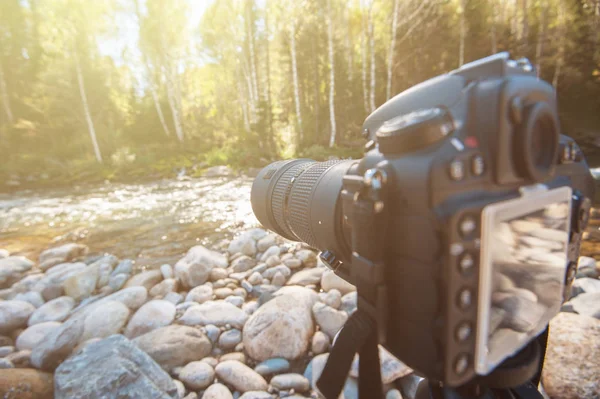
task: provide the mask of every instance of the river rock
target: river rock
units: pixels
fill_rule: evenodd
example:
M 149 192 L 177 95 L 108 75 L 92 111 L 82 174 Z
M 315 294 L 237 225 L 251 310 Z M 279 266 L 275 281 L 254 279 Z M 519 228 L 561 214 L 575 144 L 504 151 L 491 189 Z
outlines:
M 243 340 L 245 349 L 252 358 L 260 361 L 275 357 L 282 357 L 290 360 L 299 358 L 307 352 L 314 330 L 314 325 L 311 313 L 311 309 L 318 297 L 314 291 L 299 287 L 287 287 L 295 290 L 287 290 L 281 289 L 282 294 L 275 297 L 257 310 L 250 318 L 244 327 L 243 334 Z
M 253 272 L 248 278 L 248 282 L 253 285 L 256 285 L 261 284 L 262 280 L 262 275 L 258 272 Z
M 232 386 L 237 390 L 241 392 L 254 391 L 264 391 L 267 389 L 268 385 L 264 378 L 252 369 L 239 361 L 229 360 L 218 364 L 215 370 L 219 379 Z
M 2 259 L 6 258 L 10 256 L 10 252 L 8 250 L 4 249 L 0 249 L 0 259 Z
M 407 375 L 411 374 L 414 371 L 392 355 L 379 344 L 379 354 L 381 369 L 381 375 L 383 384 L 387 384 Z M 359 374 L 359 357 L 357 353 L 354 358 L 349 375 L 355 378 L 357 378 Z
M 19 399 L 54 398 L 54 380 L 52 374 L 28 368 L 17 368 L 15 369 L 7 369 L 0 371 L 0 397 L 10 399 Z
M 260 256 L 260 261 L 265 263 L 267 259 L 274 255 L 280 255 L 281 251 L 281 250 L 278 245 L 274 245 L 270 247 Z
M 213 268 L 223 268 L 227 267 L 227 260 L 223 255 L 199 245 L 191 248 L 184 257 L 177 262 L 174 269 L 176 276 L 185 288 L 192 288 L 205 283 L 208 279 Z
M 342 297 L 342 296 L 339 290 L 335 289 L 330 289 L 326 294 L 323 299 L 323 302 L 327 305 L 335 309 L 339 309 L 341 305 Z
M 237 253 L 241 253 L 248 256 L 253 256 L 257 253 L 256 243 L 254 239 L 245 234 L 238 237 L 231 241 L 229 245 L 227 250 L 229 254 L 233 255 Z
M 281 274 L 285 277 L 287 278 L 291 275 L 291 271 L 287 266 L 283 265 L 279 265 L 268 269 L 262 273 L 262 276 L 267 279 L 272 279 L 276 273 L 280 273 Z
M 574 298 L 567 303 L 571 305 L 572 309 L 577 313 L 595 318 L 600 319 L 600 292 L 594 292 L 590 293 L 584 293 Z
M 29 318 L 36 309 L 33 305 L 28 302 L 16 300 L 10 300 L 6 301 L 0 301 L 0 334 L 7 334 L 16 329 L 21 328 L 26 326 Z
M 46 303 L 34 311 L 29 319 L 28 324 L 30 326 L 40 323 L 52 321 L 64 321 L 75 306 L 75 302 L 72 297 L 64 296 L 52 300 Z
M 226 302 L 230 303 L 239 308 L 244 304 L 244 298 L 239 296 L 238 296 L 233 295 L 226 298 L 225 299 Z
M 258 240 L 257 243 L 257 249 L 259 252 L 263 252 L 267 250 L 269 248 L 277 244 L 277 236 L 273 234 L 269 234 L 264 237 Z
M 240 352 L 230 352 L 232 353 L 228 353 L 221 356 L 220 357 L 219 361 L 221 362 L 229 360 L 235 360 L 245 364 L 246 362 L 246 357 L 244 353 Z
M 271 380 L 270 383 L 273 387 L 279 390 L 289 390 L 293 389 L 297 392 L 307 392 L 310 388 L 310 383 L 307 378 L 300 374 L 292 373 L 282 374 L 274 376 Z
M 281 264 L 281 261 L 278 255 L 273 255 L 269 257 L 265 262 L 266 263 L 268 267 L 273 267 L 278 265 Z
M 228 276 L 228 271 L 227 269 L 219 268 L 213 268 L 210 273 L 210 280 L 212 281 L 216 281 L 227 278 Z
M 77 301 L 81 300 L 90 296 L 93 292 L 95 290 L 99 275 L 98 267 L 92 265 L 65 280 L 63 284 L 63 288 L 66 295 L 71 297 Z
M 6 288 L 10 287 L 13 283 L 19 280 L 25 272 L 29 271 L 33 266 L 34 262 L 24 257 L 20 256 L 14 256 L 12 257 L 0 258 L 0 288 Z
M 296 269 L 302 267 L 302 261 L 299 259 L 292 257 L 291 257 L 284 260 L 283 259 L 283 264 L 291 269 Z
M 317 254 L 311 250 L 307 249 L 301 249 L 295 253 L 296 258 L 300 259 L 301 260 L 304 267 L 309 268 L 316 267 L 318 262 Z
M 225 385 L 218 383 L 213 384 L 206 389 L 201 399 L 233 399 L 232 395 L 228 388 Z
M 130 278 L 125 285 L 125 288 L 140 286 L 142 286 L 149 290 L 157 284 L 162 281 L 162 273 L 158 270 L 149 270 L 135 275 Z
M 588 293 L 600 292 L 600 280 L 586 277 L 587 278 L 580 278 L 575 280 L 572 285 L 571 298 L 578 296 L 579 294 Z
M 121 335 L 115 335 L 101 341 L 90 344 L 60 365 L 55 372 L 55 398 L 87 398 L 85 399 L 112 397 L 135 398 L 177 398 L 177 388 L 168 374 L 164 371 L 145 353 L 139 349 L 130 341 Z
M 235 348 L 234 347 L 242 341 L 242 334 L 240 330 L 236 329 L 233 329 L 226 331 L 221 334 L 218 340 L 219 347 L 226 350 Z
M 349 314 L 352 314 L 357 308 L 357 295 L 356 291 L 354 291 L 347 294 L 342 297 L 341 305 L 340 309 L 344 311 Z
M 216 343 L 220 335 L 221 331 L 217 326 L 209 324 L 204 327 L 204 331 L 205 331 L 207 336 L 211 341 L 212 343 Z
M 184 367 L 182 369 L 179 374 L 179 379 L 191 390 L 200 390 L 206 388 L 213 382 L 215 375 L 215 371 L 208 363 L 200 361 L 194 361 L 189 363 Z
M 213 296 L 213 288 L 209 285 L 205 284 L 194 288 L 190 290 L 186 297 L 186 302 L 196 302 L 201 304 L 210 300 L 212 300 Z
M 177 389 L 177 397 L 180 399 L 184 398 L 186 390 L 184 385 L 181 381 L 174 379 L 173 382 L 175 385 Z
M 131 276 L 128 274 L 121 273 L 117 274 L 114 274 L 109 278 L 108 285 L 113 291 L 117 291 L 123 287 L 129 278 Z
M 75 310 L 72 313 L 76 315 L 86 314 L 97 308 L 102 306 L 106 303 L 113 301 L 120 302 L 126 306 L 131 310 L 135 310 L 141 306 L 146 302 L 148 295 L 146 288 L 142 286 L 135 287 L 126 288 L 104 297 L 97 300 L 84 306 L 80 306 Z
M 12 369 L 15 368 L 15 365 L 9 360 L 5 358 L 0 358 L 0 370 L 8 369 Z
M 7 346 L 1 346 L 0 349 L 0 358 L 4 357 L 14 352 L 15 351 L 15 347 L 10 345 L 5 345 Z
M 282 273 L 278 271 L 273 277 L 271 283 L 276 286 L 281 286 L 285 285 L 286 279 L 286 278 Z
M 10 361 L 17 368 L 27 368 L 31 367 L 31 357 L 32 351 L 28 349 L 24 349 L 10 354 L 6 356 L 6 359 Z
M 242 255 L 234 260 L 231 264 L 230 269 L 234 271 L 236 273 L 245 272 L 253 268 L 256 264 L 256 260 L 246 255 Z
M 125 336 L 131 339 L 161 327 L 166 326 L 172 323 L 175 317 L 176 309 L 172 303 L 164 300 L 153 300 L 148 302 L 138 309 L 129 322 L 125 331 Z
M 219 288 L 215 290 L 214 289 L 214 294 L 217 299 L 223 299 L 231 295 L 232 295 L 233 291 L 231 288 L 223 287 L 225 288 Z
M 179 320 L 180 323 L 187 325 L 203 325 L 212 324 L 218 326 L 224 326 L 228 324 L 234 327 L 241 329 L 248 318 L 247 314 L 239 308 L 225 301 L 220 300 L 218 301 L 210 301 L 187 309 L 184 314 Z
M 171 278 L 162 281 L 153 287 L 150 291 L 150 296 L 155 297 L 163 297 L 169 293 L 177 291 L 178 285 L 178 280 Z
M 312 389 L 316 389 L 316 384 L 323 371 L 329 355 L 329 352 L 316 356 L 310 361 L 305 370 L 304 375 L 310 382 Z M 358 388 L 356 379 L 352 377 L 347 377 L 342 393 L 344 399 L 353 399 L 358 398 Z M 341 394 L 339 398 L 343 398 Z
M 17 338 L 16 343 L 16 347 L 18 351 L 27 350 L 31 350 L 43 340 L 51 332 L 61 326 L 61 322 L 45 322 L 43 323 L 36 324 L 24 330 Z
M 339 311 L 322 303 L 316 303 L 312 308 L 315 319 L 321 330 L 327 334 L 332 340 L 348 319 L 348 314 L 342 311 Z
M 598 278 L 600 269 L 598 269 L 596 260 L 593 258 L 585 256 L 580 256 L 578 260 L 578 268 L 577 277 L 583 277 Z
M 298 285 L 305 286 L 313 284 L 317 284 L 321 281 L 321 277 L 325 269 L 319 268 L 314 268 L 312 269 L 308 269 L 302 270 L 296 273 L 288 280 L 287 285 Z
M 262 391 L 249 391 L 244 393 L 237 399 L 274 399 L 274 396 L 269 393 L 270 392 Z
M 316 331 L 312 339 L 311 348 L 311 352 L 317 355 L 328 351 L 330 347 L 330 339 L 328 335 L 321 331 Z
M 79 342 L 83 332 L 83 327 L 82 317 L 72 317 L 63 324 L 46 335 L 45 339 L 32 349 L 31 358 L 31 362 L 36 368 L 48 371 L 54 370 L 66 357 L 70 355 Z
M 184 298 L 182 294 L 175 292 L 169 292 L 171 293 L 167 293 L 164 297 L 163 300 L 173 303 L 174 305 L 178 305 L 184 301 Z
M 390 389 L 386 394 L 385 399 L 403 399 L 403 397 L 399 390 L 395 389 Z
M 212 346 L 208 338 L 199 329 L 191 327 L 178 325 L 170 325 L 149 332 L 134 339 L 133 342 L 139 347 L 147 353 L 165 369 L 170 370 L 176 367 L 182 366 L 192 361 L 199 360 L 206 356 L 211 352 Z
M 112 273 L 113 276 L 119 274 L 128 274 L 126 275 L 132 274 L 134 261 L 130 259 L 125 259 L 121 261 L 120 261 Z
M 327 270 L 322 274 L 321 281 L 321 286 L 324 291 L 329 291 L 332 289 L 337 289 L 343 295 L 344 295 L 356 290 L 355 286 L 354 286 L 335 274 L 332 270 Z
M 83 322 L 84 327 L 82 335 L 78 341 L 81 342 L 94 338 L 105 338 L 120 332 L 126 324 L 130 314 L 129 308 L 120 302 L 114 301 L 104 302 L 102 306 L 96 307 L 87 314 Z
M 160 270 L 164 280 L 170 279 L 175 277 L 175 275 L 172 266 L 168 264 L 165 264 L 161 265 L 159 270 Z
M 17 294 L 13 299 L 22 301 L 27 302 L 31 304 L 36 308 L 38 308 L 44 304 L 44 300 L 40 293 L 33 291 L 29 291 L 31 292 Z
M 545 390 L 549 397 L 558 399 L 577 398 L 587 398 L 600 397 L 600 384 L 598 384 L 598 375 L 600 375 L 600 329 L 600 320 L 586 316 L 569 313 L 560 313 L 550 321 L 550 332 L 542 376 L 542 382 Z
M 224 165 L 218 165 L 216 166 L 210 167 L 205 170 L 203 174 L 203 177 L 215 178 L 216 177 L 223 177 L 234 176 L 235 174 L 232 169 L 228 166 Z
M 96 286 L 97 289 L 101 289 L 103 287 L 107 286 L 110 280 L 111 275 L 113 267 L 111 263 L 106 262 L 98 265 L 98 278 Z
M 69 262 L 85 255 L 88 251 L 88 247 L 82 244 L 71 243 L 48 249 L 42 252 L 39 257 L 40 269 L 46 270 L 53 266 L 63 263 Z

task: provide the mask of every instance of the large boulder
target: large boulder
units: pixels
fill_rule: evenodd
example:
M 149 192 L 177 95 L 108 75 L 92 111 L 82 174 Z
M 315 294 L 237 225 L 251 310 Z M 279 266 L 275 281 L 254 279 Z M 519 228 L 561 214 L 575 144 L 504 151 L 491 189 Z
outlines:
M 34 263 L 30 260 L 24 257 L 20 256 L 15 256 L 11 257 L 0 259 L 0 289 L 10 287 L 12 284 L 20 279 L 24 273 L 28 271 L 33 267 Z
M 184 314 L 179 320 L 180 323 L 187 325 L 205 325 L 212 324 L 218 326 L 224 326 L 228 324 L 237 328 L 242 328 L 249 317 L 244 311 L 232 304 L 222 300 L 216 301 L 209 301 L 196 306 L 189 307 Z
M 559 313 L 550 323 L 549 336 L 543 370 L 542 381 L 545 390 L 549 397 L 555 399 L 580 398 L 593 398 L 600 397 L 600 385 L 597 380 L 600 375 L 600 330 L 600 321 L 588 316 L 569 313 Z
M 185 288 L 192 288 L 205 283 L 209 278 L 211 270 L 216 267 L 223 268 L 227 267 L 227 259 L 223 255 L 199 245 L 191 248 L 184 257 L 175 264 L 175 275 Z
M 28 368 L 16 368 L 12 369 L 3 369 L 0 373 L 0 397 L 4 398 L 25 399 L 48 398 L 52 398 L 54 394 L 54 382 L 52 374 Z
M 63 263 L 69 262 L 77 258 L 84 256 L 88 251 L 88 247 L 81 244 L 69 243 L 57 247 L 51 248 L 42 252 L 39 257 L 40 268 L 43 270 L 47 270 L 53 266 Z
M 76 354 L 68 359 L 57 368 L 55 374 L 55 398 L 86 399 L 114 397 L 123 398 L 178 398 L 177 388 L 170 376 L 149 356 L 122 335 L 114 335 L 101 341 L 89 344 Z
M 205 357 L 211 352 L 212 348 L 211 342 L 199 329 L 191 327 L 178 325 L 170 325 L 149 332 L 134 339 L 133 342 L 141 349 L 147 353 L 166 370 L 170 370 L 176 367 L 182 366 L 192 361 L 199 360 Z
M 10 300 L 8 301 L 0 301 L 0 334 L 7 334 L 16 329 L 26 326 L 29 318 L 36 309 L 33 305 L 28 302 L 16 300 Z
M 314 324 L 311 310 L 318 297 L 316 293 L 309 289 L 298 287 L 287 287 L 287 290 L 281 289 L 282 293 L 277 292 L 274 298 L 258 309 L 245 324 L 243 332 L 243 342 L 245 350 L 254 359 L 262 361 L 275 357 L 280 357 L 291 360 L 305 355 L 309 347 L 314 331 Z
M 155 329 L 169 325 L 174 320 L 176 311 L 175 305 L 170 302 L 163 300 L 153 300 L 148 302 L 138 309 L 129 322 L 125 331 L 125 336 L 132 338 L 142 335 Z

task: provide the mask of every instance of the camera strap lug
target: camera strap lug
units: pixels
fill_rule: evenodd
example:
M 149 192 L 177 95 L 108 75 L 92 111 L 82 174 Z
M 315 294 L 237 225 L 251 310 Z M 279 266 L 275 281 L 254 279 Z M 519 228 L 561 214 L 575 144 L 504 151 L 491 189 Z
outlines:
M 355 354 L 359 352 L 359 397 L 382 399 L 384 394 L 381 377 L 378 343 L 385 343 L 388 318 L 388 297 L 385 274 L 384 254 L 389 217 L 386 205 L 388 173 L 382 168 L 369 169 L 363 176 L 344 176 L 344 187 L 342 194 L 345 218 L 352 225 L 352 255 L 350 276 L 357 289 L 357 308 L 340 332 L 334 344 L 322 374 L 317 383 L 318 390 L 328 399 L 337 399 L 343 388 Z

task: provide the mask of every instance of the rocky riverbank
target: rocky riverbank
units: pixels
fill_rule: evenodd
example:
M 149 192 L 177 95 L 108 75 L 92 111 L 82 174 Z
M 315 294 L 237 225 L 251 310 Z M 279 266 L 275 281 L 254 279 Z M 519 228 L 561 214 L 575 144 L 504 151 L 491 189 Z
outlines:
M 327 358 L 333 337 L 357 306 L 355 288 L 327 270 L 312 250 L 260 229 L 252 229 L 210 248 L 195 245 L 175 265 L 163 264 L 160 268 L 137 271 L 133 261 L 108 255 L 90 257 L 86 246 L 74 243 L 49 249 L 41 253 L 37 262 L 0 250 L 0 366 L 0 394 L 8 398 L 88 398 L 124 397 L 133 398 L 240 398 L 247 399 L 316 397 L 315 383 Z M 575 297 L 554 320 L 544 375 L 545 390 L 553 398 L 591 397 L 600 395 L 597 377 L 600 373 L 600 292 L 599 269 L 594 258 L 581 257 L 579 278 L 573 289 Z M 381 348 L 382 372 L 388 398 L 411 398 L 418 378 L 410 369 Z M 348 399 L 357 397 L 357 361 L 346 383 L 343 396 Z

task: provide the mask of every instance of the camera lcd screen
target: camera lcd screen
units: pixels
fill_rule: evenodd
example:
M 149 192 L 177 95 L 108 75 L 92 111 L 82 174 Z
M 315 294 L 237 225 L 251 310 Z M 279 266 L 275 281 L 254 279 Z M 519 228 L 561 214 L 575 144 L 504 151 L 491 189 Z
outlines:
M 570 226 L 571 202 L 571 190 L 568 186 L 556 189 L 531 192 L 518 199 L 487 205 L 482 214 L 482 244 L 480 270 L 476 359 L 476 372 L 481 375 L 487 374 L 505 359 L 515 353 L 543 331 L 549 320 L 558 313 L 562 305 L 564 282 L 567 265 L 567 250 Z

